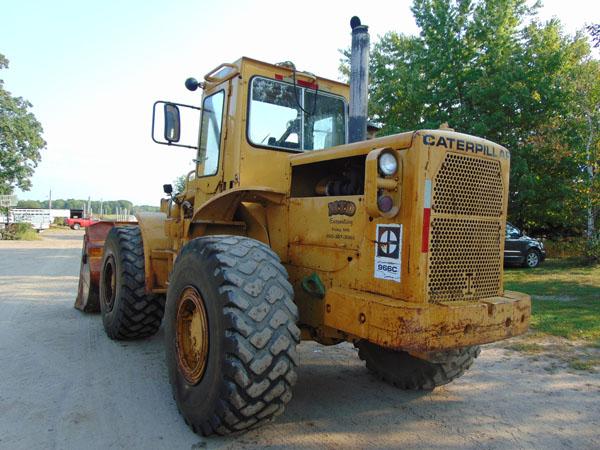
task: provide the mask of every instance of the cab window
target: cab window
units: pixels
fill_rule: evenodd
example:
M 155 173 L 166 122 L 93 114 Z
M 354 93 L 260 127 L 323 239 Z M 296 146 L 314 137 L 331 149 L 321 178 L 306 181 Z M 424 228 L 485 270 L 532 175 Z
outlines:
M 220 91 L 210 96 L 205 98 L 203 103 L 200 136 L 200 142 L 197 161 L 198 163 L 198 176 L 203 176 L 216 175 L 219 162 L 221 136 L 225 91 Z
M 287 83 L 255 76 L 251 82 L 250 93 L 248 130 L 248 138 L 251 144 L 263 147 L 296 151 L 317 150 L 345 143 L 346 129 L 345 100 L 340 97 Z

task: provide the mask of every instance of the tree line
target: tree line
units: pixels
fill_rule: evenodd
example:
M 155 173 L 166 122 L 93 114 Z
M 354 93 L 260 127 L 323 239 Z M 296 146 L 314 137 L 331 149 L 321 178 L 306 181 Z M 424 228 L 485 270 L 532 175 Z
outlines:
M 131 201 L 125 200 L 110 200 L 106 201 L 89 201 L 92 213 L 97 215 L 101 213 L 110 215 L 127 210 L 131 215 L 140 212 L 155 212 L 159 211 L 159 207 L 147 205 L 134 205 Z M 57 199 L 52 201 L 52 209 L 88 209 L 88 200 L 76 199 Z M 45 209 L 49 208 L 49 200 L 42 201 L 36 200 L 19 200 L 16 208 L 41 208 Z

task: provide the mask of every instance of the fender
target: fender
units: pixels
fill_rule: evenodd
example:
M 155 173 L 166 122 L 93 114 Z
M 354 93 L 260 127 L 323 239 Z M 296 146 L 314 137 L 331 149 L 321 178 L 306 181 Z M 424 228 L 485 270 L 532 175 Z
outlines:
M 210 199 L 196 211 L 191 221 L 187 234 L 190 239 L 207 234 L 219 234 L 228 233 L 245 235 L 270 245 L 266 217 L 266 207 L 270 205 L 279 205 L 283 203 L 287 193 L 260 186 L 258 187 L 244 187 L 232 189 L 222 193 Z
M 270 204 L 282 205 L 288 192 L 274 190 L 272 188 L 261 186 L 254 187 L 239 187 L 228 190 L 213 197 L 201 206 L 194 214 L 192 221 L 194 223 L 204 223 L 212 221 L 227 222 L 233 222 L 234 215 L 242 202 L 260 204 L 263 206 Z
M 144 254 L 146 293 L 162 293 L 166 292 L 166 282 L 168 277 L 169 263 L 173 253 L 170 249 L 170 243 L 165 231 L 166 214 L 161 212 L 156 213 L 148 212 L 145 212 L 136 214 L 142 237 Z

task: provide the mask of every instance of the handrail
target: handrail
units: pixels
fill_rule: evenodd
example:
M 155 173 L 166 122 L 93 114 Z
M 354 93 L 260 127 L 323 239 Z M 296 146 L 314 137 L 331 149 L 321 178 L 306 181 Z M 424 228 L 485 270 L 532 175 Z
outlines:
M 236 65 L 228 63 L 223 63 L 218 66 L 212 70 L 207 73 L 204 77 L 205 81 L 212 83 L 219 83 L 231 79 L 239 73 L 238 67 Z M 224 68 L 228 68 L 233 69 L 228 73 L 223 76 L 219 77 L 214 75 Z
M 308 78 L 312 80 L 316 83 L 318 81 L 318 77 L 315 75 L 309 72 L 297 71 L 296 69 L 295 74 L 296 72 L 296 77 L 301 76 Z

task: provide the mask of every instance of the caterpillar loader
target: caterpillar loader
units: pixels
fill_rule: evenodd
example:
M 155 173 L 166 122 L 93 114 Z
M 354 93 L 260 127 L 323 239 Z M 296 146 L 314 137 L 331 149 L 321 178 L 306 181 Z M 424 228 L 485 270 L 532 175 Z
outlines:
M 479 353 L 479 345 L 525 333 L 530 320 L 530 297 L 503 289 L 503 252 L 509 179 L 510 152 L 501 145 L 447 128 L 420 130 L 365 140 L 369 41 L 368 29 L 353 17 L 350 86 L 297 70 L 292 63 L 270 64 L 245 57 L 216 67 L 200 82 L 188 78 L 186 88 L 203 91 L 200 107 L 160 101 L 154 104 L 153 140 L 173 147 L 182 145 L 181 111 L 190 109 L 201 112 L 196 163 L 180 193 L 166 185 L 159 213 L 139 213 L 136 222 L 99 222 L 86 229 L 76 307 L 85 311 L 100 311 L 107 335 L 113 339 L 136 339 L 151 336 L 164 323 L 166 356 L 172 390 L 181 414 L 194 431 L 206 435 L 239 432 L 265 423 L 284 411 L 296 382 L 297 346 L 301 340 L 312 340 L 325 345 L 352 342 L 369 370 L 398 388 L 431 390 L 462 375 Z

